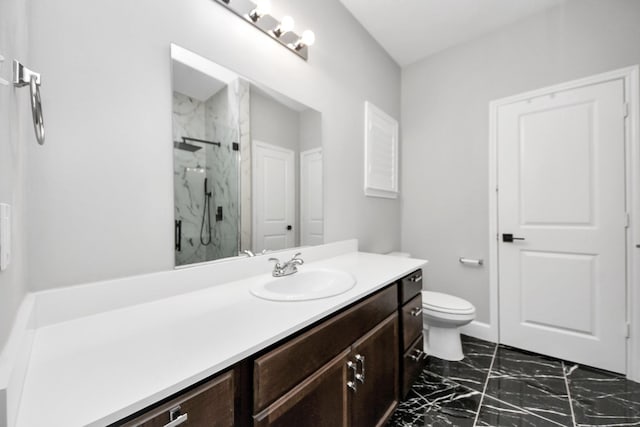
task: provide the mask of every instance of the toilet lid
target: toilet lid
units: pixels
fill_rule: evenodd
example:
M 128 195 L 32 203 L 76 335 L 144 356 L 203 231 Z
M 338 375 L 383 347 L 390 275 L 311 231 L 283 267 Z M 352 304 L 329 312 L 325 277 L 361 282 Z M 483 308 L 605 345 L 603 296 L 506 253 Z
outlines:
M 469 302 L 461 298 L 446 294 L 437 292 L 426 291 L 422 291 L 423 308 L 440 312 L 465 314 L 469 314 L 475 312 L 475 307 Z

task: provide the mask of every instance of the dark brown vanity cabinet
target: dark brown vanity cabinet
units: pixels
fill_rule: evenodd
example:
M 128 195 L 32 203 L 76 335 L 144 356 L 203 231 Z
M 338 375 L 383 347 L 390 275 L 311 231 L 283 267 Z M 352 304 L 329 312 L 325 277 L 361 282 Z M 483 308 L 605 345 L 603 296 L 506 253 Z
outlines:
M 400 341 L 400 354 L 403 354 L 400 364 L 400 384 L 401 398 L 406 396 L 412 384 L 416 380 L 425 364 L 426 355 L 423 351 L 423 341 L 422 330 L 423 326 L 422 315 L 422 270 L 417 270 L 401 279 L 398 286 L 398 295 L 400 319 L 402 335 Z
M 235 394 L 234 371 L 221 374 L 190 390 L 182 393 L 177 397 L 155 408 L 142 413 L 124 424 L 117 423 L 126 427 L 175 427 L 179 426 L 208 427 L 232 427 L 234 423 L 234 398 Z
M 399 324 L 397 310 L 397 290 L 394 285 L 379 292 L 350 308 L 321 323 L 299 336 L 277 347 L 254 361 L 253 377 L 254 411 L 254 426 L 259 427 L 269 426 L 358 427 L 378 426 L 384 424 L 397 405 L 398 389 L 398 358 Z
M 399 398 L 404 396 L 421 371 L 424 364 L 422 348 L 422 332 L 421 269 L 395 283 L 311 326 L 306 330 L 236 364 L 233 369 L 186 390 L 115 425 L 154 427 L 159 426 L 184 426 L 292 427 L 374 427 L 384 425 L 395 409 Z

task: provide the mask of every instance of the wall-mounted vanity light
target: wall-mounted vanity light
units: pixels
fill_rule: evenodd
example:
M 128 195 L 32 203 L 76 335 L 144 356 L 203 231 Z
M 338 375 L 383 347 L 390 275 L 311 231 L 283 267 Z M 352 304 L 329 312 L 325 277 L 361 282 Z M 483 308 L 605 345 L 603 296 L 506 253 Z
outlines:
M 301 49 L 305 47 L 306 46 L 310 46 L 314 44 L 315 40 L 315 34 L 310 30 L 305 30 L 302 35 L 298 40 L 293 46 L 293 47 L 296 51 Z
M 255 23 L 256 22 L 265 15 L 269 15 L 271 12 L 271 5 L 270 0 L 257 0 L 255 7 L 248 15 L 251 21 Z M 228 1 L 223 3 L 227 6 L 230 2 Z
M 284 16 L 281 21 L 280 23 L 273 31 L 274 36 L 278 38 L 282 36 L 284 34 L 293 31 L 294 25 L 294 21 L 292 17 L 290 16 Z
M 270 0 L 257 0 L 254 2 L 250 0 L 214 0 L 247 21 L 279 43 L 305 60 L 308 60 L 308 47 L 312 45 L 315 41 L 315 36 L 313 32 L 309 30 L 305 30 L 301 36 L 297 34 L 293 31 L 294 25 L 294 21 L 292 17 L 286 16 L 279 21 L 270 15 L 271 9 Z

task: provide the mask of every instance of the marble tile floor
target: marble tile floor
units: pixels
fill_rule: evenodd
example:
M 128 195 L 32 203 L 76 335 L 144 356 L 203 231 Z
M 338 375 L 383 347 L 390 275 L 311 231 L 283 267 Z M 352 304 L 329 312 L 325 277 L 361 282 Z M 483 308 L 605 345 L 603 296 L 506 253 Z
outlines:
M 459 362 L 449 362 L 430 357 L 423 372 L 404 400 L 400 403 L 386 427 L 470 426 L 640 426 L 640 384 L 626 380 L 623 376 L 590 368 L 505 346 L 463 336 L 464 359 Z

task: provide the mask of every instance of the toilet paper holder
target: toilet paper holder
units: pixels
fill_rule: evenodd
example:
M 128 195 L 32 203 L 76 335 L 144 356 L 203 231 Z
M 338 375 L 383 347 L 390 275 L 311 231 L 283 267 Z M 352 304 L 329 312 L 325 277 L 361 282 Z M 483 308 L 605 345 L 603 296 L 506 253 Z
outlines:
M 459 261 L 461 264 L 475 266 L 483 266 L 484 262 L 483 259 L 475 259 L 463 257 L 459 257 Z

